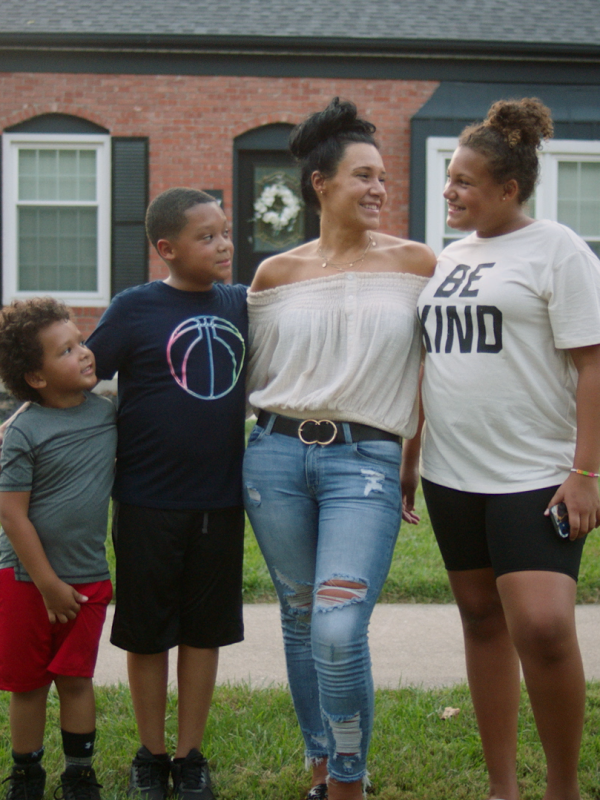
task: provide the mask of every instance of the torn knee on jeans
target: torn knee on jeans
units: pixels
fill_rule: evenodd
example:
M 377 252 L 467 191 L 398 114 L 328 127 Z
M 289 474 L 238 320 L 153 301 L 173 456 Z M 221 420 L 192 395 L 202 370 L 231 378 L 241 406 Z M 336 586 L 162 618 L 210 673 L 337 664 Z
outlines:
M 310 612 L 312 608 L 313 596 L 313 583 L 302 583 L 294 580 L 284 575 L 276 568 L 275 573 L 278 581 L 290 591 L 285 593 L 287 602 L 291 610 Z
M 361 743 L 362 739 L 362 731 L 360 725 L 360 712 L 359 712 L 348 718 L 343 718 L 327 716 L 335 744 L 335 749 L 336 755 L 342 758 L 346 757 L 350 760 L 342 766 L 346 769 L 350 770 L 353 768 L 352 759 L 360 756 Z
M 341 578 L 335 578 L 324 582 L 320 585 L 316 595 L 317 601 L 317 607 L 324 609 L 342 607 L 349 604 L 364 601 L 368 588 L 367 584 L 363 582 L 350 580 Z

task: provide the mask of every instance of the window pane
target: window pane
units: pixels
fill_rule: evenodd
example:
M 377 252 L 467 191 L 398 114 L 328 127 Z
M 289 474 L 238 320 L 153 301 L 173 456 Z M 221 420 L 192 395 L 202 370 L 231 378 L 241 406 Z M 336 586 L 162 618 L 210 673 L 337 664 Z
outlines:
M 79 152 L 79 173 L 83 176 L 91 176 L 95 178 L 96 172 L 96 151 L 92 150 L 87 151 L 83 150 Z
M 19 200 L 36 201 L 95 201 L 97 192 L 96 181 L 96 154 L 95 150 L 43 149 L 20 149 L 19 154 Z
M 33 291 L 97 291 L 97 213 L 96 208 L 26 207 L 18 209 L 18 289 Z
M 558 161 L 558 191 L 557 214 L 558 221 L 569 226 L 582 237 L 600 237 L 600 163 L 587 161 L 573 162 Z
M 589 246 L 596 255 L 600 258 L 600 242 L 596 241 L 590 241 L 588 242 L 587 242 Z
M 600 186 L 600 163 L 596 162 L 583 162 L 581 165 L 581 196 L 585 199 L 596 199 L 598 195 L 598 190 Z
M 558 169 L 558 179 L 559 183 L 558 188 L 559 197 L 566 199 L 567 198 L 575 199 L 578 195 L 578 162 L 559 162 Z
M 557 217 L 558 221 L 568 226 L 578 232 L 580 227 L 578 214 L 579 210 L 579 203 L 575 200 L 566 200 L 558 198 L 557 207 Z
M 58 151 L 54 150 L 37 150 L 38 158 L 37 170 L 40 177 L 49 176 L 55 179 L 58 171 Z

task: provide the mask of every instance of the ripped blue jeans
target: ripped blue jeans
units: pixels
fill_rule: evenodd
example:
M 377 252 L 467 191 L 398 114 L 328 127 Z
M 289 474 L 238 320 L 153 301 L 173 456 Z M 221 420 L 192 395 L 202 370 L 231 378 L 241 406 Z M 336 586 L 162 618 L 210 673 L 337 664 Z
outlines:
M 278 593 L 289 682 L 296 712 L 305 742 L 307 760 L 312 764 L 327 756 L 329 775 L 344 783 L 364 778 L 373 721 L 374 695 L 368 639 L 369 620 L 389 569 L 401 519 L 401 496 L 399 484 L 401 445 L 391 441 L 368 441 L 351 444 L 305 445 L 299 439 L 271 432 L 255 425 L 244 459 L 244 496 L 246 509 Z

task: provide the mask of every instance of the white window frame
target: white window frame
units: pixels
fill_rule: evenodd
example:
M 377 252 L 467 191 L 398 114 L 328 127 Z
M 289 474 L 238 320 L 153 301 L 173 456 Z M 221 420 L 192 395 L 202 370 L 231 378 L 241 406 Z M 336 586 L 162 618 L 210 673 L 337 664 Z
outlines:
M 600 162 L 600 140 L 575 140 L 553 139 L 545 143 L 540 153 L 540 179 L 536 187 L 534 215 L 536 219 L 547 219 L 556 221 L 558 205 L 558 162 L 570 160 Z M 445 231 L 445 201 L 442 195 L 442 188 L 446 180 L 445 167 L 445 159 L 452 155 L 458 144 L 458 137 L 429 137 L 427 141 L 426 156 L 426 242 L 438 255 L 443 248 L 443 240 L 449 236 Z
M 68 134 L 6 133 L 2 135 L 3 145 L 3 300 L 5 304 L 14 299 L 24 299 L 42 294 L 53 296 L 72 306 L 87 307 L 104 307 L 110 303 L 111 245 L 111 178 L 110 135 Z M 97 290 L 89 292 L 38 291 L 19 291 L 17 286 L 18 255 L 17 250 L 18 163 L 19 149 L 38 149 L 46 146 L 50 149 L 69 149 L 92 150 L 96 151 L 97 182 Z
M 425 240 L 437 256 L 442 251 L 445 237 L 446 202 L 443 197 L 442 193 L 446 178 L 445 160 L 451 157 L 458 144 L 458 137 L 428 137 L 426 151 L 426 235 Z

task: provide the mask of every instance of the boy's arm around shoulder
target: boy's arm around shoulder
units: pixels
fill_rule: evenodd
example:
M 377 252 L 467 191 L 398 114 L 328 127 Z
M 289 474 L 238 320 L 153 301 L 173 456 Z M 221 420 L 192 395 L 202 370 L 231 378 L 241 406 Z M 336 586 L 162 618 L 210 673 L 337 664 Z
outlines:
M 96 362 L 96 374 L 99 380 L 110 380 L 120 368 L 122 363 L 128 352 L 131 341 L 131 330 L 128 324 L 131 317 L 130 312 L 135 295 L 129 289 L 113 298 L 110 305 L 104 312 L 97 326 L 87 339 L 85 344 L 93 351 Z
M 59 622 L 64 623 L 75 618 L 80 609 L 80 604 L 88 599 L 58 577 L 48 560 L 36 530 L 28 516 L 30 492 L 20 491 L 0 492 L 0 522 L 20 561 L 42 595 L 51 623 Z
M 21 413 L 29 407 L 30 403 L 31 402 L 27 401 L 22 404 L 11 416 L 0 425 L 0 451 L 1 449 L 5 434 L 7 429 L 10 425 L 17 417 Z

